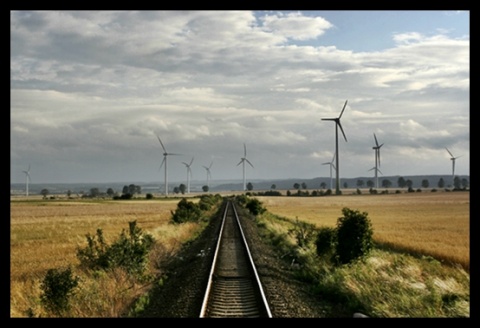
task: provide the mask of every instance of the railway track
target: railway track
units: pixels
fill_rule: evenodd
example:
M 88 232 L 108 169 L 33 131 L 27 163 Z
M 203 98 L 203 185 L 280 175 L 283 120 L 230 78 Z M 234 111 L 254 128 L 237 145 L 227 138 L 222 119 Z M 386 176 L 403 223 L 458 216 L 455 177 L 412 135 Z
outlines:
M 221 229 L 214 256 L 200 315 L 201 318 L 228 317 L 271 317 L 270 309 L 264 294 L 263 289 L 245 238 L 235 206 L 232 201 L 227 201 L 223 216 Z

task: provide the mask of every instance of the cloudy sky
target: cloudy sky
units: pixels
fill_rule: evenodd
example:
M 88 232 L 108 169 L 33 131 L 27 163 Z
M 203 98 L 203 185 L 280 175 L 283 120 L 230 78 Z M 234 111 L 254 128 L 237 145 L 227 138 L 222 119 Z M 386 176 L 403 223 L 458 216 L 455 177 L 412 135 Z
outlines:
M 247 148 L 247 157 L 254 167 L 247 166 L 247 179 L 309 178 L 330 176 L 329 166 L 322 163 L 332 161 L 335 151 L 335 123 L 321 118 L 337 118 L 348 100 L 341 121 L 347 142 L 339 130 L 340 177 L 373 176 L 375 135 L 382 146 L 380 171 L 385 175 L 413 175 L 452 174 L 452 162 L 446 148 L 456 157 L 455 174 L 469 174 L 470 124 L 470 12 L 439 11 L 243 11 L 11 11 L 11 87 L 10 127 L 11 183 L 22 183 L 29 165 L 32 183 L 83 182 L 163 181 L 163 151 L 158 136 L 168 152 L 181 154 L 168 156 L 168 181 L 186 180 L 186 163 L 192 160 L 192 180 L 206 180 L 205 166 L 211 165 L 212 180 L 242 179 L 242 165 L 238 165 Z

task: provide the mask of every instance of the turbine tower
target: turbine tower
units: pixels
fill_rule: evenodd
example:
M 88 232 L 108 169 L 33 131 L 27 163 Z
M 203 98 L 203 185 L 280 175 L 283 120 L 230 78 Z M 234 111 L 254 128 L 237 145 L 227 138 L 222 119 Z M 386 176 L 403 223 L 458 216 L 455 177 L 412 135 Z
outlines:
M 378 189 L 379 185 L 378 184 L 378 173 L 379 171 L 382 175 L 383 173 L 379 170 L 380 162 L 380 149 L 383 145 L 383 142 L 380 146 L 378 143 L 375 133 L 374 132 L 374 137 L 376 146 L 375 146 L 371 148 L 375 150 L 375 167 L 370 170 L 374 169 L 375 171 L 376 188 Z
M 164 175 L 165 187 L 165 196 L 168 196 L 168 185 L 167 166 L 167 156 L 170 155 L 179 155 L 181 154 L 169 153 L 167 152 L 159 136 L 157 134 L 157 137 L 162 147 L 164 152 L 163 154 L 163 158 L 160 168 L 165 164 L 165 171 Z
M 243 164 L 243 189 L 245 192 L 246 188 L 246 171 L 245 162 L 247 162 L 253 169 L 253 166 L 251 162 L 246 158 L 246 146 L 244 142 L 244 157 L 242 157 L 240 161 L 237 165 Z
M 210 165 L 208 166 L 210 167 L 202 166 L 206 169 L 207 177 L 207 187 L 209 187 L 209 178 L 211 178 L 211 174 L 210 169 L 212 167 L 213 163 L 213 160 Z
M 455 164 L 455 160 L 460 157 L 462 156 L 460 156 L 454 157 L 452 153 L 446 148 L 447 152 L 450 154 L 451 158 L 450 158 L 452 162 L 452 186 L 454 186 L 454 178 Z
M 187 170 L 187 193 L 190 193 L 190 176 L 192 175 L 191 166 L 193 162 L 194 158 L 193 156 L 192 159 L 190 163 L 188 164 L 185 162 L 181 162 L 186 166 Z
M 346 142 L 347 142 L 347 139 L 344 132 L 341 124 L 340 121 L 341 116 L 342 116 L 347 104 L 347 100 L 344 105 L 342 110 L 340 114 L 337 118 L 322 118 L 322 120 L 327 120 L 336 122 L 335 123 L 335 145 L 336 167 L 336 194 L 340 194 L 340 190 L 339 171 L 339 161 L 338 140 L 338 130 L 339 126 L 343 135 Z
M 331 162 L 326 162 L 321 164 L 324 165 L 330 165 L 330 189 L 333 189 L 333 183 L 332 168 L 335 169 L 336 169 L 334 163 L 335 157 L 335 153 L 334 155 Z
M 26 197 L 30 196 L 29 195 L 29 183 L 31 178 L 29 173 L 30 171 L 30 165 L 28 166 L 28 170 L 22 172 L 25 173 L 26 185 Z

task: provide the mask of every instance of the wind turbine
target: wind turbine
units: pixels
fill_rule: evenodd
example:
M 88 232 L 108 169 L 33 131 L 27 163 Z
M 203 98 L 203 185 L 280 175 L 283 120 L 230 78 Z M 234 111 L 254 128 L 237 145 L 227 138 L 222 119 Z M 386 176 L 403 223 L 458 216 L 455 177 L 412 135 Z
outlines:
M 338 140 L 338 128 L 339 126 L 344 137 L 347 143 L 347 139 L 344 132 L 340 122 L 340 119 L 345 109 L 347 104 L 347 100 L 344 105 L 342 110 L 340 114 L 337 118 L 322 118 L 322 120 L 327 120 L 334 121 L 335 123 L 335 141 L 336 149 L 335 147 L 336 165 L 336 194 L 339 194 L 340 192 L 339 169 L 339 161 Z
M 163 155 L 164 156 L 161 164 L 160 167 L 161 168 L 164 163 L 165 165 L 165 173 L 164 177 L 165 185 L 165 195 L 168 196 L 168 185 L 167 166 L 167 156 L 170 155 L 179 155 L 181 154 L 169 153 L 167 152 L 159 136 L 157 134 L 157 137 L 162 147 L 164 152 Z
M 213 163 L 213 160 L 210 165 L 208 166 L 210 167 L 202 166 L 206 169 L 207 175 L 207 187 L 209 187 L 209 178 L 211 178 L 211 174 L 210 169 L 212 167 Z
M 330 185 L 330 189 L 333 189 L 333 181 L 332 172 L 332 168 L 335 169 L 336 169 L 334 163 L 335 157 L 335 153 L 334 155 L 331 162 L 326 162 L 321 164 L 324 165 L 330 165 L 330 178 L 331 182 Z
M 26 182 L 26 197 L 30 196 L 29 195 L 29 182 L 31 179 L 29 172 L 30 172 L 30 164 L 28 167 L 28 170 L 22 172 L 27 176 L 25 176 Z
M 243 164 L 243 189 L 245 192 L 246 188 L 246 171 L 245 162 L 247 162 L 253 169 L 253 166 L 251 162 L 246 158 L 246 146 L 244 142 L 244 157 L 242 157 L 240 161 L 237 165 Z
M 378 173 L 379 171 L 382 175 L 383 173 L 379 170 L 380 162 L 380 149 L 383 145 L 383 142 L 380 146 L 378 143 L 375 133 L 374 134 L 375 144 L 377 145 L 371 148 L 375 150 L 375 167 L 370 170 L 375 170 L 376 188 L 378 188 Z
M 447 152 L 450 154 L 451 158 L 450 158 L 452 161 L 452 186 L 454 186 L 454 176 L 455 164 L 455 160 L 460 157 L 462 156 L 460 156 L 454 157 L 452 153 L 446 148 Z
M 190 193 L 190 176 L 192 175 L 191 166 L 193 162 L 194 158 L 193 156 L 192 159 L 188 165 L 186 162 L 181 162 L 186 166 L 187 170 L 187 193 Z

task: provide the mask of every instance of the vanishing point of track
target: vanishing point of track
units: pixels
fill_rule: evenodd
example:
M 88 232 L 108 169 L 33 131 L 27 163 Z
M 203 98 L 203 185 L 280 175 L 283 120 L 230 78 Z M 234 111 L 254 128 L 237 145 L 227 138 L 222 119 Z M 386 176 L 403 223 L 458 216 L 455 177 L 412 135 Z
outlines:
M 204 298 L 200 315 L 201 318 L 226 317 L 271 317 L 271 313 L 245 237 L 240 222 L 235 206 L 232 201 L 227 201 L 224 212 L 218 240 Z

